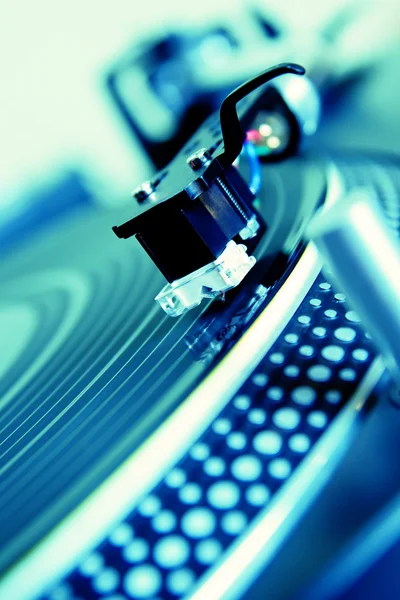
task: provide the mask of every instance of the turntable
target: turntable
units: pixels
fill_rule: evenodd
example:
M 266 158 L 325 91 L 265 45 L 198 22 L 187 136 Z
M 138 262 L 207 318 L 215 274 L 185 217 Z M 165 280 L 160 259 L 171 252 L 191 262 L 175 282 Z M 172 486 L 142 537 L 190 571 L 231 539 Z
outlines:
M 252 158 L 246 163 L 240 139 L 238 170 L 231 165 L 237 156 L 221 159 L 231 149 L 212 116 L 167 169 L 136 192 L 137 206 L 110 214 L 82 206 L 56 227 L 9 251 L 1 269 L 0 327 L 3 362 L 0 366 L 0 539 L 1 599 L 175 599 L 266 598 L 295 598 L 316 576 L 342 545 L 389 499 L 397 484 L 385 485 L 347 525 L 338 520 L 336 533 L 318 555 L 318 531 L 313 532 L 310 514 L 323 494 L 342 468 L 354 473 L 351 451 L 371 415 L 384 412 L 392 427 L 387 436 L 394 436 L 399 417 L 395 403 L 380 393 L 385 368 L 371 337 L 333 275 L 322 267 L 322 257 L 304 233 L 315 210 L 332 206 L 360 186 L 374 191 L 395 233 L 400 230 L 399 160 L 391 155 L 337 151 L 295 153 L 289 143 L 282 161 L 271 155 L 259 166 L 263 185 L 250 193 L 235 215 L 251 210 L 225 237 L 238 247 L 242 242 L 255 261 L 234 263 L 235 268 L 249 267 L 239 281 L 221 288 L 219 279 L 201 279 L 200 290 L 177 296 L 182 285 L 196 281 L 203 264 L 192 263 L 193 234 L 183 234 L 183 220 L 175 231 L 166 213 L 159 213 L 157 236 L 151 240 L 135 227 L 162 205 L 158 193 L 173 199 L 179 188 L 193 195 L 177 208 L 180 214 L 199 198 L 199 189 L 179 180 L 181 165 L 205 181 L 212 189 L 205 174 L 217 159 L 230 185 L 254 178 Z M 271 90 L 268 85 L 245 100 L 238 114 L 247 127 Z M 195 154 L 204 135 L 213 136 L 213 155 Z M 232 269 L 231 263 L 218 262 L 220 250 L 209 263 L 220 274 Z M 211 243 L 191 212 L 191 222 L 206 245 Z M 305 556 L 287 559 L 299 539 Z M 165 285 L 167 275 L 167 297 L 175 300 L 153 302 Z M 127 241 L 117 241 L 110 225 L 127 221 L 114 230 Z M 139 234 L 143 248 L 130 237 Z M 393 459 L 391 474 L 398 468 L 398 459 Z M 177 247 L 183 263 L 177 267 Z M 145 232 L 153 232 L 153 219 Z M 288 565 L 292 576 L 283 576 Z

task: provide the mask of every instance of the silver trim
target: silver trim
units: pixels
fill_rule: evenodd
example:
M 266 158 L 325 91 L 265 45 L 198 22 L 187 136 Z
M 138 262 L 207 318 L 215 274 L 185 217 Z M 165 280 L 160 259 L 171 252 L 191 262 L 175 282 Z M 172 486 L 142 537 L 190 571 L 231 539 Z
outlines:
M 340 413 L 284 486 L 279 491 L 271 502 L 259 516 L 246 533 L 244 538 L 240 539 L 228 553 L 222 563 L 216 565 L 211 573 L 207 573 L 199 583 L 197 589 L 188 596 L 192 600 L 235 600 L 239 599 L 271 560 L 281 545 L 323 487 L 347 449 L 357 428 L 359 415 L 371 393 L 382 375 L 384 368 L 381 358 L 376 358 L 348 405 Z
M 168 469 L 176 463 L 219 413 L 250 375 L 275 341 L 295 312 L 320 271 L 321 261 L 314 244 L 309 244 L 299 262 L 288 279 L 262 313 L 228 354 L 209 375 L 150 437 L 95 491 L 7 573 L 0 582 L 0 597 L 16 600 L 33 600 L 72 569 L 82 555 L 102 541 L 114 524 L 127 516 L 142 496 L 156 485 Z M 326 205 L 335 202 L 342 194 L 342 180 L 333 164 L 328 171 L 328 190 Z M 132 480 L 138 484 L 132 491 Z M 248 361 L 243 365 L 243 356 Z
M 271 85 L 277 89 L 291 112 L 295 115 L 302 135 L 309 136 L 313 135 L 317 130 L 321 117 L 321 102 L 319 94 L 313 82 L 306 76 L 300 77 L 289 73 L 275 79 Z
M 400 284 L 398 277 L 400 270 L 400 243 L 394 232 L 390 228 L 376 193 L 368 187 L 359 187 L 352 189 L 333 207 L 321 214 L 317 214 L 313 217 L 306 230 L 307 237 L 313 240 L 340 287 L 345 293 L 354 310 L 358 313 L 364 326 L 371 334 L 377 347 L 384 358 L 394 380 L 400 383 L 400 350 L 399 346 L 400 330 Z

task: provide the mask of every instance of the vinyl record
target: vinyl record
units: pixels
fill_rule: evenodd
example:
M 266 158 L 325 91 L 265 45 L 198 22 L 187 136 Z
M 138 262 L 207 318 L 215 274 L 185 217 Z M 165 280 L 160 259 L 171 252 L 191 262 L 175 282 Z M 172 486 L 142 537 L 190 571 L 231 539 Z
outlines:
M 188 424 L 189 433 L 169 427 L 169 435 L 182 437 L 182 448 L 170 459 L 177 461 L 183 451 L 181 469 L 195 469 L 187 435 L 193 443 L 200 433 L 217 455 L 233 462 L 235 449 L 226 450 L 218 429 L 234 414 L 240 413 L 242 436 L 251 438 L 264 417 L 275 418 L 282 396 L 287 390 L 289 410 L 281 414 L 276 429 L 288 445 L 276 461 L 270 489 L 275 494 L 285 478 L 279 475 L 290 459 L 293 470 L 319 437 L 326 439 L 324 452 L 334 455 L 339 438 L 332 425 L 372 364 L 374 352 L 354 316 L 344 305 L 344 294 L 334 292 L 330 283 L 318 276 L 320 266 L 314 254 L 300 242 L 305 224 L 318 205 L 338 198 L 345 189 L 362 183 L 375 188 L 395 230 L 399 227 L 398 194 L 398 167 L 388 159 L 380 161 L 348 156 L 327 161 L 306 157 L 263 168 L 264 183 L 259 208 L 270 227 L 253 252 L 259 261 L 240 287 L 226 295 L 225 301 L 206 302 L 178 320 L 167 317 L 153 300 L 165 281 L 135 239 L 120 242 L 110 229 L 126 215 L 83 209 L 10 251 L 0 268 L 2 291 L 0 303 L 1 350 L 0 397 L 0 571 L 4 573 L 10 567 L 11 590 L 22 589 L 45 593 L 48 575 L 53 582 L 76 566 L 79 556 L 62 541 L 53 565 L 47 549 L 45 562 L 34 550 L 31 563 L 29 550 L 41 548 L 54 527 L 75 514 L 85 502 L 96 498 L 112 476 L 142 452 L 145 442 L 192 397 L 199 425 Z M 93 522 L 107 532 L 116 516 L 104 500 L 129 509 L 130 498 L 143 482 L 128 478 L 125 469 L 124 482 L 96 506 L 103 514 L 84 513 L 90 523 L 75 521 L 74 538 L 79 537 L 79 552 L 102 539 L 88 533 Z M 81 597 L 96 598 L 103 594 L 80 566 L 65 584 Z M 102 547 L 116 570 L 120 570 L 131 598 L 142 598 L 143 589 L 126 584 L 128 566 L 115 554 L 115 544 L 107 540 Z M 174 486 L 154 475 L 159 497 L 181 518 L 185 505 L 173 496 Z M 129 522 L 156 544 L 163 535 L 141 514 L 134 513 Z M 212 393 L 218 427 L 209 424 L 213 406 L 202 407 L 195 398 L 198 389 Z M 300 410 L 304 413 L 293 451 L 287 419 Z M 255 493 L 250 480 L 241 480 L 238 473 L 233 485 L 242 487 L 243 500 Z M 208 490 L 225 475 L 202 474 L 198 481 Z M 166 456 L 177 441 L 169 438 L 154 447 Z M 354 423 L 358 417 L 351 401 L 343 422 Z M 163 582 L 163 599 L 174 595 L 167 576 Z M 251 504 L 246 519 L 256 519 L 261 505 Z M 218 542 L 228 549 L 233 536 L 224 532 Z M 207 568 L 202 561 L 196 563 L 196 577 L 204 575 Z M 22 582 L 17 562 L 30 563 Z M 252 456 L 254 441 L 247 455 L 252 465 L 261 463 Z M 345 328 L 341 340 L 334 335 L 337 328 Z M 297 504 L 296 492 L 290 491 L 290 502 Z M 222 370 L 221 363 L 235 365 Z M 121 504 L 119 493 L 128 499 Z M 314 400 L 321 410 L 313 410 Z M 230 377 L 234 390 L 230 396 Z
M 207 303 L 178 320 L 167 317 L 153 300 L 165 281 L 135 239 L 122 243 L 112 234 L 111 227 L 122 216 L 109 213 L 99 214 L 90 209 L 81 210 L 10 252 L 1 267 L 2 292 L 0 301 L 1 355 L 0 376 L 0 572 L 5 569 L 47 532 L 104 480 L 167 416 L 210 367 L 210 361 L 200 360 L 193 341 L 206 326 Z M 276 168 L 268 178 L 266 206 L 272 211 L 276 202 L 285 204 L 289 190 L 283 186 L 286 165 L 280 173 Z M 311 180 L 299 167 L 290 184 L 297 190 L 313 188 L 313 199 L 318 200 L 324 189 L 324 177 L 321 168 L 313 168 Z M 218 328 L 225 326 L 225 312 L 233 317 L 228 297 L 218 308 Z M 294 228 L 291 215 L 287 223 L 281 218 L 281 237 L 287 238 Z M 263 249 L 272 245 L 261 243 L 258 258 L 262 259 Z M 277 224 L 270 229 L 276 237 Z M 302 206 L 300 197 L 295 205 Z

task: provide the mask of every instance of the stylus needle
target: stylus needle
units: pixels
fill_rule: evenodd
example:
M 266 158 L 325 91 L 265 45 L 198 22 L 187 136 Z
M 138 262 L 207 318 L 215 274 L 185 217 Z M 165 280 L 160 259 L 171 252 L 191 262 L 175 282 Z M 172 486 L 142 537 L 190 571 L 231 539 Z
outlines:
M 318 212 L 308 226 L 307 237 L 314 242 L 339 286 L 344 291 L 377 345 L 395 379 L 400 382 L 400 243 L 388 226 L 380 205 L 369 189 L 357 188 L 352 191 L 344 198 L 331 207 Z

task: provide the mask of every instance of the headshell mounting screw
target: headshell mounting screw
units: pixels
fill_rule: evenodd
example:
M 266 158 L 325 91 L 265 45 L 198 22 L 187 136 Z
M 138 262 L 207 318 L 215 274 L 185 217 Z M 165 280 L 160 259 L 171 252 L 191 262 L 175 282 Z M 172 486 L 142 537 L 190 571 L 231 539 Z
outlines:
M 205 166 L 213 159 L 209 151 L 206 148 L 202 148 L 190 155 L 186 162 L 190 166 L 193 171 L 196 171 Z
M 150 181 L 146 181 L 135 189 L 132 193 L 132 196 L 140 203 L 147 199 L 151 194 L 155 192 L 155 185 Z

